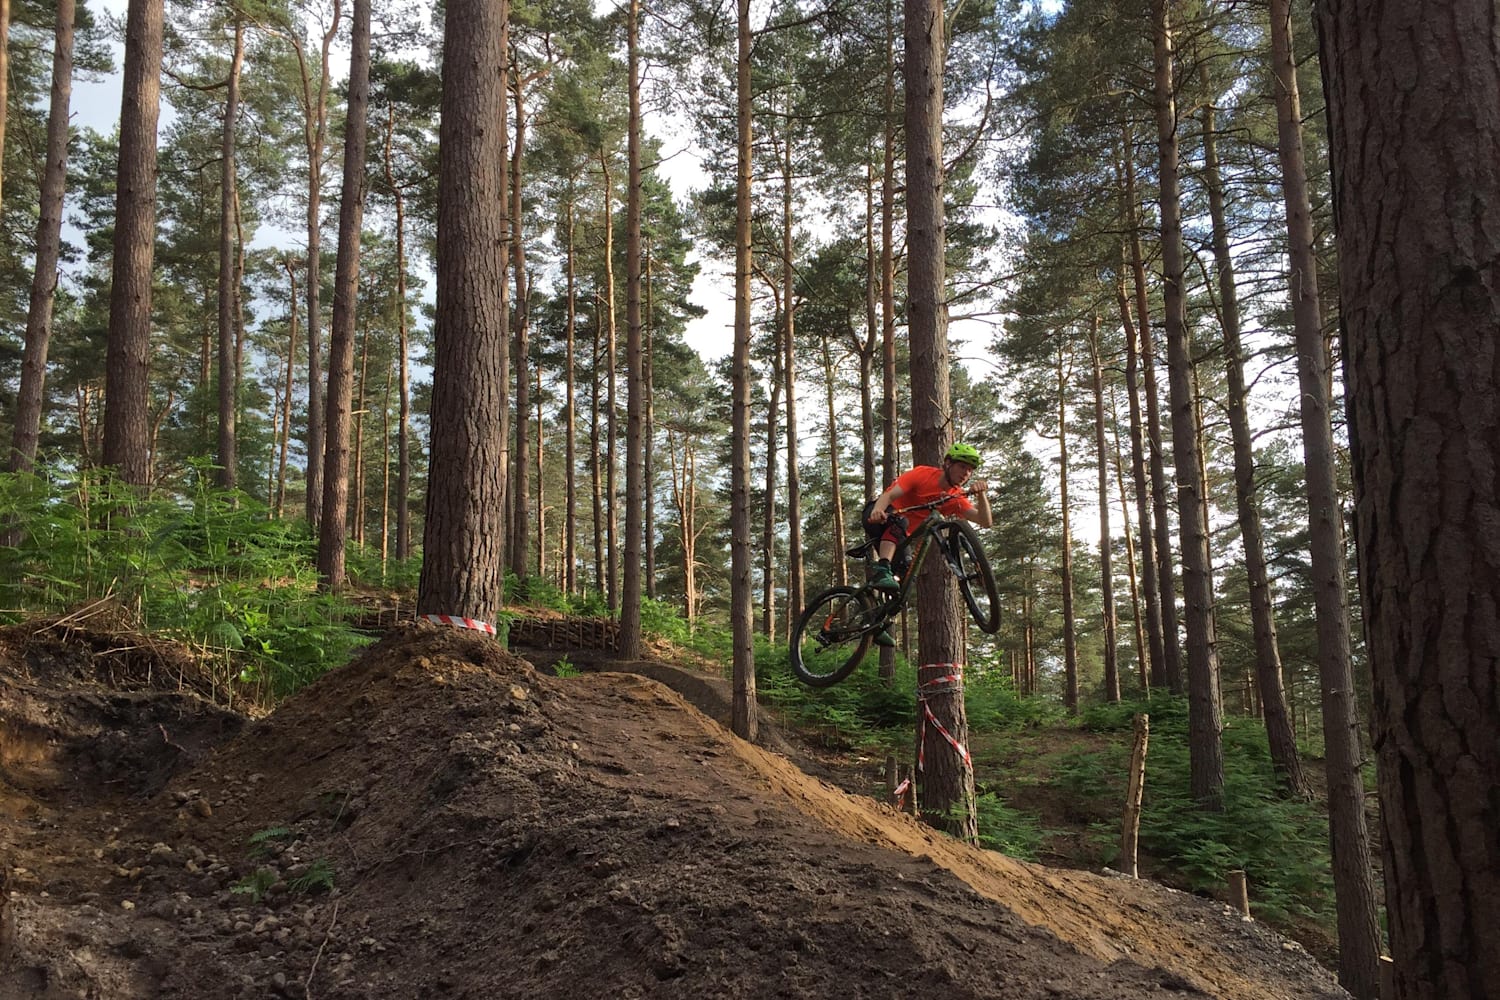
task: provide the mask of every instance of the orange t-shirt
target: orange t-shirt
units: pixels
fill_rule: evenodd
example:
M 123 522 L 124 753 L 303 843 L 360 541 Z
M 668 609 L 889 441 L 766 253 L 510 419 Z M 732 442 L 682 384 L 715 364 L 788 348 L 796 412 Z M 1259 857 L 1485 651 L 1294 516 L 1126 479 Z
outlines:
M 917 466 L 899 476 L 894 484 L 903 494 L 891 504 L 892 510 L 933 501 L 945 495 L 951 498 L 937 509 L 950 516 L 961 516 L 974 512 L 977 508 L 962 492 L 962 488 L 945 485 L 944 468 L 929 466 Z M 902 514 L 908 520 L 908 534 L 913 534 L 929 514 L 930 510 L 920 510 Z

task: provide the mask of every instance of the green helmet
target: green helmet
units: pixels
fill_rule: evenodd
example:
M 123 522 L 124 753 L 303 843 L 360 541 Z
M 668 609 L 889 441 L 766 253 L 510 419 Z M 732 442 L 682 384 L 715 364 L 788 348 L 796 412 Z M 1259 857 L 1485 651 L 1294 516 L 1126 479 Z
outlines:
M 945 455 L 946 459 L 962 462 L 977 469 L 981 464 L 982 460 L 979 452 L 974 446 L 961 442 L 956 442 L 950 446 Z

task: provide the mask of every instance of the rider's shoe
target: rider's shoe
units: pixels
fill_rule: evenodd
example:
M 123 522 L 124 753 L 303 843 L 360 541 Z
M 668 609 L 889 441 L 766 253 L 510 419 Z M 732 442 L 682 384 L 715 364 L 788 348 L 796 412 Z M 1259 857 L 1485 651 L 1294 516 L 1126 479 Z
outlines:
M 873 641 L 876 646 L 887 648 L 895 648 L 896 642 L 887 628 L 883 628 L 873 633 Z
M 900 585 L 889 566 L 877 564 L 874 568 L 870 582 L 870 586 L 875 590 L 895 593 L 900 590 Z

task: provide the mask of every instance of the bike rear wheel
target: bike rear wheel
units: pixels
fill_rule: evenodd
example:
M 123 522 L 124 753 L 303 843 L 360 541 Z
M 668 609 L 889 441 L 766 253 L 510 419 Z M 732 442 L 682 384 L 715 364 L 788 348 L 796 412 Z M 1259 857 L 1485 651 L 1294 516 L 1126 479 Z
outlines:
M 975 529 L 966 522 L 956 521 L 943 526 L 942 542 L 946 561 L 958 579 L 959 589 L 975 623 L 983 632 L 992 634 L 998 630 L 1000 622 L 1000 607 L 995 579 Z
M 871 614 L 878 602 L 867 590 L 838 585 L 816 595 L 799 617 L 792 635 L 790 662 L 793 671 L 800 680 L 812 687 L 829 687 L 850 675 L 860 664 L 872 643 Z

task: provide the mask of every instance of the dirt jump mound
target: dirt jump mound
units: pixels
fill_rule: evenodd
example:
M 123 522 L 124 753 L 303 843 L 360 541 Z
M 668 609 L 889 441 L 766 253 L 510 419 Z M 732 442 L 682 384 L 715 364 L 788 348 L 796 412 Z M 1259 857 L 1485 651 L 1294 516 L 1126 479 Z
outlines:
M 10 889 L 0 925 L 0 997 L 216 998 L 853 997 L 1010 998 L 1343 997 L 1328 975 L 1303 953 L 1214 905 L 1147 884 L 1037 868 L 950 842 L 904 816 L 811 779 L 783 759 L 734 738 L 667 687 L 631 673 L 546 677 L 486 637 L 427 625 L 402 628 L 241 732 L 147 800 L 48 813 L 47 820 L 76 832 L 51 852 L 11 839 L 11 869 L 24 868 L 30 881 Z

